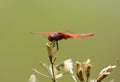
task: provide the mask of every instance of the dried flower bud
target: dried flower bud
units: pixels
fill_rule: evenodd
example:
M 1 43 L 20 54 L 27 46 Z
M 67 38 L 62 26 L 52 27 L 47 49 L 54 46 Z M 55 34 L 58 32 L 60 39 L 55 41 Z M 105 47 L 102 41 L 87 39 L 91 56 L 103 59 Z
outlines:
M 100 72 L 98 77 L 96 81 L 99 82 L 100 82 L 111 73 L 112 69 L 116 67 L 115 65 L 113 66 L 109 66 L 101 70 L 101 72 Z
M 61 69 L 59 68 L 61 67 L 55 67 L 54 70 L 55 75 L 58 74 L 60 74 Z
M 50 45 L 48 44 L 50 43 L 45 44 L 47 45 L 48 55 L 51 56 L 52 56 L 52 49 Z
M 53 57 L 51 45 L 50 47 L 49 43 L 45 44 L 47 45 L 48 54 L 50 62 L 52 63 L 52 57 Z
M 111 72 L 113 68 L 116 68 L 115 64 L 114 66 L 112 66 L 111 65 L 107 67 L 101 70 L 102 71 L 98 74 L 103 74 L 105 72 Z
M 92 65 L 90 63 L 90 59 L 87 59 L 87 61 L 83 62 L 84 66 L 84 68 L 87 78 L 90 76 L 90 72 Z
M 81 69 L 81 64 L 78 60 L 75 64 L 76 66 L 76 74 L 77 76 L 81 82 L 84 82 L 83 71 L 82 67 Z
M 81 63 L 78 61 L 77 60 L 75 64 L 77 69 L 80 69 L 81 67 Z

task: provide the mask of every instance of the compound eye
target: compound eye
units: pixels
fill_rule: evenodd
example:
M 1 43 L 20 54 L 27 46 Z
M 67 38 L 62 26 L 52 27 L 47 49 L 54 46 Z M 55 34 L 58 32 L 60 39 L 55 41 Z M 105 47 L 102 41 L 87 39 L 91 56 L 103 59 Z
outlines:
M 48 39 L 49 41 L 53 41 L 53 37 L 52 36 L 48 36 Z

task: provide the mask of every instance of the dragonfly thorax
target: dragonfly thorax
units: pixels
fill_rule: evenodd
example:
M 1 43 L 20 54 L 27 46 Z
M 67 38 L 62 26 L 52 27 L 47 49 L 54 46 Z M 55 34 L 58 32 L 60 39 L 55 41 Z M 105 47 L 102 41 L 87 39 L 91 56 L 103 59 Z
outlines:
M 62 33 L 59 32 L 53 35 L 49 35 L 48 37 L 48 40 L 52 42 L 53 41 L 58 41 L 64 39 L 66 39 L 65 35 Z
M 54 42 L 54 39 L 50 34 L 48 37 L 48 40 L 52 42 L 53 40 Z

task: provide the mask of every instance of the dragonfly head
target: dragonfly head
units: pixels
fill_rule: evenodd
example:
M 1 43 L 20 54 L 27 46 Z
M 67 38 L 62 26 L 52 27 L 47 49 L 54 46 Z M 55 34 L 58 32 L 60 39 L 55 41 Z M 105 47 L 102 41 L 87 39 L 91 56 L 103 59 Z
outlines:
M 54 41 L 54 38 L 53 37 L 49 35 L 48 38 L 48 39 L 50 42 Z

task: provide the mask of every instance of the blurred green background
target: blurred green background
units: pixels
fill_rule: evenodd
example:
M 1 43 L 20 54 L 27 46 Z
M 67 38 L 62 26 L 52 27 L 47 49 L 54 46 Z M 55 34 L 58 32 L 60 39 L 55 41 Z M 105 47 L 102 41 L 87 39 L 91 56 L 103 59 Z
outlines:
M 88 33 L 90 32 L 95 33 L 95 36 L 86 38 L 82 40 L 73 40 L 75 39 L 67 40 L 63 40 L 59 42 L 60 48 L 56 62 L 57 63 L 69 58 L 72 58 L 74 62 L 78 60 L 82 62 L 86 60 L 89 58 L 91 59 L 92 67 L 91 79 L 95 78 L 97 76 L 101 69 L 109 65 L 113 65 L 118 63 L 116 63 L 116 58 L 120 58 L 120 1 L 118 0 L 0 0 L 0 82 L 28 82 L 28 79 L 31 73 L 32 67 L 36 68 L 46 74 L 40 66 L 39 63 L 41 61 L 46 63 L 49 64 L 49 61 L 47 55 L 46 47 L 45 45 L 48 40 L 44 37 L 36 35 L 32 35 L 28 33 L 30 32 L 34 32 L 55 31 L 69 30 L 74 33 Z M 115 82 L 119 82 L 120 80 L 120 67 L 118 67 L 112 71 L 112 74 L 107 77 L 104 81 L 107 82 L 112 79 L 115 79 Z M 67 75 L 60 79 L 59 78 L 59 82 L 67 82 L 65 81 L 73 82 L 69 75 Z M 37 76 L 37 82 L 44 82 L 51 81 L 41 76 Z

